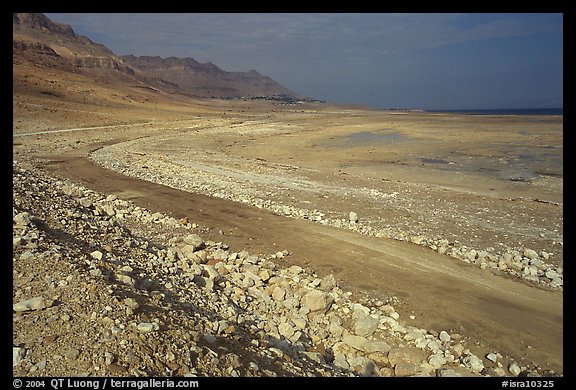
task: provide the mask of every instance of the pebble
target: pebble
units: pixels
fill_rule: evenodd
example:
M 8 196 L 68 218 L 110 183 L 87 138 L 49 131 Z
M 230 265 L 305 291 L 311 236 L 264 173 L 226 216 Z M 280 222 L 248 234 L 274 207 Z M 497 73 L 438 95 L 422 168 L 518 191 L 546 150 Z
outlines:
M 142 322 L 144 323 L 139 323 L 137 326 L 137 330 L 142 333 L 148 333 L 156 331 L 159 329 L 159 325 L 156 323 L 150 323 Z

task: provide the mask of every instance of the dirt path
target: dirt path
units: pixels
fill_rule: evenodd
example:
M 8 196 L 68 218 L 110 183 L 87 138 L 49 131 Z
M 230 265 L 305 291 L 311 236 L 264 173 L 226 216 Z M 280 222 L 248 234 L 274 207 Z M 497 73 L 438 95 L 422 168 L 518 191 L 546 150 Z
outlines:
M 346 287 L 376 295 L 394 294 L 402 300 L 398 310 L 406 324 L 438 331 L 452 329 L 477 342 L 476 348 L 470 342 L 470 349 L 481 356 L 494 351 L 519 359 L 537 363 L 543 368 L 563 373 L 563 293 L 545 291 L 474 268 L 427 249 L 408 243 L 364 236 L 348 231 L 326 227 L 305 221 L 285 218 L 265 211 L 229 201 L 186 192 L 124 176 L 101 168 L 91 163 L 86 157 L 86 153 L 101 145 L 92 146 L 57 156 L 44 156 L 53 161 L 46 168 L 77 181 L 85 186 L 104 193 L 116 194 L 146 208 L 168 213 L 176 217 L 188 217 L 190 221 L 212 228 L 213 236 L 208 238 L 228 243 L 234 251 L 248 248 L 251 252 L 269 253 L 287 249 L 292 253 L 287 260 L 316 270 L 321 275 L 332 272 Z

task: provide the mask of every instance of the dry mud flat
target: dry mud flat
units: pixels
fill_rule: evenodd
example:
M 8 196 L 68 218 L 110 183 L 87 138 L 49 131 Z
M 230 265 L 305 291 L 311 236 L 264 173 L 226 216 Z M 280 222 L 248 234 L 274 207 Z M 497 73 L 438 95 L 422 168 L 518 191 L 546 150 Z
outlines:
M 204 226 L 214 227 L 207 235 L 222 231 L 224 240 L 234 249 L 272 253 L 285 248 L 293 254 L 285 260 L 316 271 L 320 279 L 332 272 L 341 283 L 379 298 L 384 303 L 395 293 L 399 298 L 397 312 L 417 329 L 428 329 L 437 336 L 443 330 L 475 340 L 469 347 L 491 369 L 484 373 L 511 375 L 486 357 L 491 353 L 500 353 L 508 359 L 524 362 L 522 366 L 562 372 L 562 182 L 558 164 L 514 165 L 514 155 L 490 145 L 522 144 L 524 157 L 543 145 L 561 150 L 561 120 L 515 118 L 507 123 L 497 118 L 467 122 L 463 118 L 399 115 L 353 111 L 316 113 L 279 113 L 265 120 L 245 115 L 229 121 L 221 118 L 187 120 L 163 130 L 161 126 L 121 133 L 101 130 L 53 135 L 35 139 L 36 146 L 46 141 L 44 158 L 53 161 L 51 168 L 101 191 L 126 197 L 179 217 L 188 217 Z M 171 186 L 174 190 L 97 169 L 84 156 L 96 148 L 90 159 L 120 173 Z M 478 174 L 478 166 L 491 168 L 496 162 L 505 167 L 502 178 Z M 16 150 L 26 154 L 31 144 L 23 136 Z M 460 143 L 458 155 L 447 158 L 455 141 Z M 63 146 L 81 149 L 63 154 L 57 150 Z M 476 129 L 474 136 L 463 137 L 463 129 Z M 177 190 L 208 194 L 209 198 Z M 290 220 L 270 213 L 296 217 Z

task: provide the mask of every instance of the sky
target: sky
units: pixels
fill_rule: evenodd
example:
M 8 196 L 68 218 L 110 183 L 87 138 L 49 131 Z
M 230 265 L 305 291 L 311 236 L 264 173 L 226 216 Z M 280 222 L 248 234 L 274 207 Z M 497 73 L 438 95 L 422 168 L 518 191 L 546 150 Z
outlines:
M 363 104 L 376 108 L 410 108 L 430 110 L 530 108 L 550 108 L 563 107 L 563 13 L 462 13 L 458 14 L 438 13 L 334 13 L 202 13 L 198 14 L 140 13 L 46 13 L 51 20 L 72 25 L 74 31 L 106 46 L 119 56 L 129 54 L 168 57 L 190 57 L 200 62 L 212 62 L 225 71 L 247 71 L 254 69 L 278 82 L 298 95 L 338 103 Z

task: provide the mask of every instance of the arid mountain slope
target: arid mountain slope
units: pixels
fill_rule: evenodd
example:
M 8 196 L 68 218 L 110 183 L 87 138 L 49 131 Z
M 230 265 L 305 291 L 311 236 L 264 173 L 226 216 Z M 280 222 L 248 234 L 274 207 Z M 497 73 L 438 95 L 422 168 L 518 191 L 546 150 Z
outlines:
M 226 98 L 268 96 L 285 96 L 291 98 L 298 98 L 298 96 L 270 78 L 262 75 L 254 70 L 247 72 L 227 72 L 211 63 L 200 63 L 191 58 L 168 58 L 152 57 L 118 56 L 103 45 L 92 42 L 89 38 L 76 34 L 69 25 L 54 22 L 42 14 L 13 14 L 13 57 L 15 94 L 27 77 L 33 77 L 47 71 L 60 73 L 58 77 L 62 82 L 40 88 L 41 81 L 34 81 L 25 89 L 61 97 L 77 93 L 77 88 L 68 89 L 73 85 L 64 81 L 80 78 L 82 84 L 102 83 L 109 88 L 125 92 L 126 87 L 137 90 L 127 93 L 134 95 L 133 101 L 145 102 L 155 98 L 135 95 L 163 94 L 170 99 L 176 95 L 199 98 L 212 97 L 222 97 Z M 41 68 L 27 72 L 22 72 L 22 67 Z M 82 95 L 82 101 L 90 91 L 88 87 Z
M 130 55 L 121 57 L 132 67 L 139 69 L 159 80 L 167 82 L 180 91 L 206 97 L 230 97 L 283 95 L 296 98 L 296 95 L 270 78 L 259 74 L 255 69 L 248 72 L 227 72 L 212 63 L 200 63 L 191 58 L 180 58 L 172 57 L 166 58 L 145 56 L 137 57 Z

